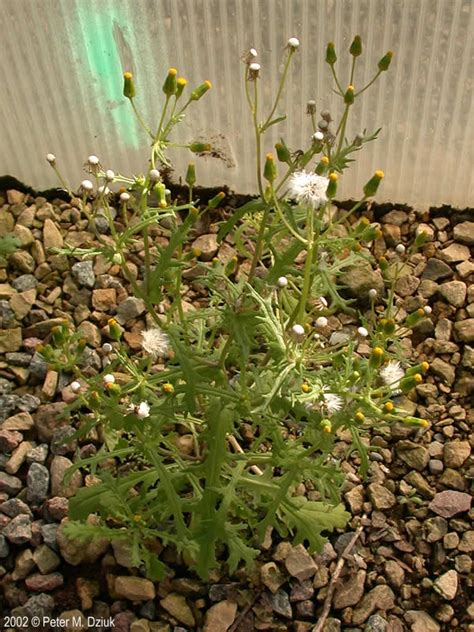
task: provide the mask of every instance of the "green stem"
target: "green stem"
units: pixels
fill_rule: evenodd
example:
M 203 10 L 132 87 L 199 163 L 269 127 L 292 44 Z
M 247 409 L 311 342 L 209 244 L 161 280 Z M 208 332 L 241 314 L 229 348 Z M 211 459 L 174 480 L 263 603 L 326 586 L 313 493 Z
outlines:
M 344 91 L 343 91 L 336 74 L 335 69 L 333 64 L 331 64 L 331 70 L 336 84 L 339 91 L 342 96 L 344 95 Z
M 274 205 L 278 215 L 281 220 L 285 225 L 291 234 L 298 240 L 303 244 L 307 245 L 307 240 L 303 237 L 293 228 L 284 215 L 284 214 L 280 207 L 278 200 L 272 186 L 271 191 Z
M 371 81 L 362 89 L 354 95 L 355 97 L 360 95 L 361 94 L 371 86 L 378 78 L 382 72 L 382 71 L 379 70 Z
M 281 77 L 280 82 L 275 101 L 274 105 L 271 111 L 264 124 L 262 125 L 261 130 L 263 132 L 265 131 L 272 119 L 277 107 L 280 100 L 286 79 L 288 71 L 292 56 L 294 52 L 293 49 L 290 48 L 282 76 Z
M 154 138 L 152 133 L 144 121 L 137 108 L 133 100 L 133 98 L 129 99 L 133 109 L 138 121 L 144 130 L 152 139 Z
M 168 95 L 167 94 L 166 98 L 157 130 L 157 131 L 154 137 L 154 141 L 156 142 L 160 140 L 161 140 L 161 135 L 162 127 L 166 113 L 168 105 L 170 100 L 170 96 Z
M 315 242 L 314 237 L 314 211 L 310 206 L 307 210 L 307 254 L 305 262 L 303 287 L 299 303 L 298 312 L 297 312 L 299 320 L 302 324 L 306 311 L 306 305 L 310 291 L 311 285 L 311 276 L 314 253 Z

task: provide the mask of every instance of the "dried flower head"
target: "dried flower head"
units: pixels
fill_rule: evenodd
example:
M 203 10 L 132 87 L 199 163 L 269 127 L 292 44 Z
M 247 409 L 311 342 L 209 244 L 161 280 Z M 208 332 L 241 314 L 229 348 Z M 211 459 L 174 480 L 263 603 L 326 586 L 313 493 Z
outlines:
M 110 169 L 106 171 L 105 176 L 105 177 L 108 182 L 112 182 L 113 181 L 115 177 L 115 172 L 112 170 Z
M 258 52 L 255 48 L 251 48 L 248 50 L 242 55 L 241 60 L 247 65 L 249 65 L 255 61 L 258 56 Z
M 145 418 L 149 417 L 150 413 L 150 406 L 147 402 L 143 401 L 137 406 L 136 411 L 137 416 L 142 419 Z
M 358 334 L 362 337 L 368 337 L 369 333 L 367 329 L 364 327 L 359 327 L 357 330 Z
M 54 165 L 56 160 L 56 156 L 54 154 L 50 153 L 49 152 L 46 156 L 46 160 L 52 165 Z
M 289 181 L 289 196 L 295 199 L 299 203 L 303 204 L 312 208 L 317 209 L 324 205 L 328 200 L 326 193 L 329 183 L 329 179 L 325 177 L 303 171 L 300 171 L 293 174 Z
M 90 155 L 87 159 L 83 166 L 84 170 L 89 173 L 97 175 L 101 170 L 101 165 L 99 159 L 96 155 Z
M 277 281 L 277 285 L 279 288 L 283 288 L 287 286 L 288 285 L 288 281 L 287 277 L 283 276 L 280 276 Z
M 300 324 L 296 324 L 292 326 L 292 331 L 294 335 L 299 337 L 304 335 L 305 331 L 303 326 Z
M 143 350 L 154 360 L 160 357 L 167 357 L 170 348 L 169 339 L 166 333 L 163 332 L 160 328 L 156 327 L 142 332 L 142 341 L 141 345 Z
M 321 142 L 324 138 L 324 133 L 320 131 L 316 131 L 312 136 L 312 140 L 316 142 Z
M 287 47 L 291 50 L 295 51 L 299 48 L 300 44 L 299 40 L 295 37 L 290 37 L 287 43 Z
M 126 201 L 127 203 L 130 199 L 130 194 L 126 192 L 122 192 L 120 195 L 120 201 L 125 203 Z
M 111 384 L 115 383 L 115 378 L 113 374 L 106 374 L 105 376 L 104 374 L 103 380 L 105 384 Z
M 328 324 L 328 320 L 326 317 L 322 316 L 320 317 L 318 317 L 315 322 L 316 327 L 321 328 L 323 328 L 327 326 Z
M 316 101 L 314 100 L 310 100 L 308 101 L 307 102 L 306 108 L 306 112 L 308 115 L 312 115 L 316 113 Z
M 335 394 L 331 393 L 323 393 L 323 407 L 327 413 L 327 414 L 331 415 L 337 412 L 342 409 L 343 403 L 343 399 L 339 396 Z
M 394 391 L 398 389 L 400 381 L 404 376 L 405 372 L 401 366 L 400 362 L 392 360 L 382 367 L 379 372 L 380 376 L 384 383 L 390 387 Z
M 371 300 L 374 300 L 377 296 L 377 290 L 373 288 L 372 288 L 368 291 L 368 295 Z
M 260 64 L 254 62 L 249 64 L 248 69 L 248 79 L 251 81 L 255 80 L 259 77 L 260 69 L 261 68 Z
M 83 191 L 88 192 L 93 190 L 93 185 L 91 181 L 86 179 L 82 181 L 80 186 Z
M 150 181 L 155 182 L 159 181 L 160 177 L 160 173 L 159 170 L 155 169 L 151 169 L 149 173 L 149 177 Z
M 76 381 L 73 381 L 70 385 L 71 390 L 75 393 L 77 393 L 80 391 L 81 387 L 81 386 L 80 382 Z

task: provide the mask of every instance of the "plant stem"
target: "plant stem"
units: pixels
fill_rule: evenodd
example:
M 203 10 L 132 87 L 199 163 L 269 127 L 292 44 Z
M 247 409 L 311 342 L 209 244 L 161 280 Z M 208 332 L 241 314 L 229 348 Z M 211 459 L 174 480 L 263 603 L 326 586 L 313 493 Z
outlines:
M 133 109 L 138 121 L 144 130 L 152 139 L 154 138 L 152 133 L 144 121 L 137 108 L 133 100 L 133 98 L 129 99 Z
M 264 124 L 262 125 L 261 130 L 263 132 L 265 131 L 272 119 L 277 107 L 280 100 L 286 79 L 288 71 L 292 56 L 294 52 L 293 49 L 290 48 L 283 72 L 280 81 L 274 105 L 271 111 Z

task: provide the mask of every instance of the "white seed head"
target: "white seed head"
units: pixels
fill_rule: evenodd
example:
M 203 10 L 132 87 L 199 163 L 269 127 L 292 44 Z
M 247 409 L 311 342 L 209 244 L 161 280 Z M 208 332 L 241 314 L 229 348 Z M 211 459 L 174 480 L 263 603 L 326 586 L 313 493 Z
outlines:
M 89 157 L 88 155 L 87 161 L 90 166 L 97 166 L 99 163 L 99 159 L 98 157 L 94 155 L 90 155 Z
M 304 327 L 300 324 L 296 324 L 292 326 L 292 332 L 297 336 L 303 336 L 305 332 Z
M 148 403 L 144 401 L 138 405 L 136 412 L 138 417 L 142 419 L 145 418 L 149 417 L 150 413 L 150 407 Z
M 150 181 L 156 182 L 157 181 L 160 179 L 160 172 L 156 169 L 152 169 L 151 171 L 150 169 L 149 175 Z
M 322 141 L 324 138 L 324 133 L 320 132 L 322 131 L 318 131 L 314 133 L 312 137 L 313 141 Z
M 339 411 L 342 407 L 344 402 L 342 398 L 336 394 L 330 393 L 323 393 L 323 405 L 329 415 L 333 414 Z
M 113 346 L 109 343 L 107 342 L 102 345 L 102 350 L 107 354 L 111 353 L 113 350 Z
M 109 169 L 108 171 L 107 169 L 105 176 L 107 181 L 110 182 L 114 180 L 115 176 L 115 175 L 114 171 Z
M 287 43 L 289 48 L 290 48 L 295 50 L 299 48 L 300 44 L 299 40 L 295 37 L 291 37 L 288 41 Z
M 80 391 L 81 387 L 81 386 L 80 382 L 76 381 L 73 381 L 70 385 L 71 390 L 75 393 L 77 393 Z
M 169 339 L 166 333 L 159 328 L 155 327 L 141 333 L 142 337 L 142 341 L 141 345 L 143 350 L 154 359 L 161 357 L 166 357 L 170 349 Z
M 377 290 L 373 288 L 368 291 L 368 295 L 370 299 L 375 299 L 377 296 Z
M 395 249 L 397 253 L 401 255 L 405 253 L 406 249 L 404 245 L 402 244 L 398 244 Z
M 432 308 L 428 305 L 423 308 L 423 310 L 426 315 L 430 315 L 432 312 Z
M 81 188 L 85 191 L 92 191 L 93 189 L 93 185 L 91 181 L 86 179 L 81 182 Z
M 248 53 L 251 57 L 256 58 L 258 55 L 258 53 L 256 49 L 255 48 L 251 48 Z
M 288 284 L 288 279 L 284 276 L 280 276 L 277 281 L 277 285 L 279 288 L 283 288 L 287 286 Z
M 309 173 L 304 171 L 300 171 L 293 174 L 289 181 L 289 196 L 295 199 L 299 203 L 314 209 L 315 210 L 324 205 L 328 200 L 326 193 L 329 183 L 329 179 L 314 173 Z
M 106 374 L 103 378 L 104 383 L 107 384 L 111 384 L 115 383 L 115 379 L 114 375 L 110 374 Z
M 102 185 L 98 187 L 98 192 L 101 194 L 106 195 L 110 194 L 110 190 L 106 185 Z
M 253 62 L 255 63 L 250 64 L 249 69 L 254 72 L 258 72 L 259 71 L 261 67 L 260 64 Z
M 357 330 L 358 334 L 363 337 L 368 337 L 369 333 L 367 329 L 364 327 L 359 327 Z
M 321 304 L 325 307 L 328 307 L 328 302 L 325 297 L 321 296 L 318 299 Z
M 52 165 L 54 164 L 56 160 L 56 156 L 54 154 L 50 153 L 49 152 L 46 156 L 46 160 Z
M 317 327 L 322 328 L 326 327 L 328 323 L 328 319 L 326 317 L 322 316 L 316 319 L 315 323 Z
M 405 373 L 404 369 L 401 366 L 400 362 L 391 360 L 379 370 L 379 374 L 384 383 L 389 386 L 393 390 L 397 390 L 399 385 L 400 380 L 404 377 Z
M 125 192 L 122 192 L 120 195 L 120 201 L 123 202 L 127 202 L 130 200 L 130 196 L 129 193 Z

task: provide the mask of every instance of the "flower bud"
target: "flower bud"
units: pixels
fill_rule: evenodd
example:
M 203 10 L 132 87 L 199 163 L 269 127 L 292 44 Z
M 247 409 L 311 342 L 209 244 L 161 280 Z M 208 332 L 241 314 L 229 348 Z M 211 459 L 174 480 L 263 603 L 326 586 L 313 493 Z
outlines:
M 421 232 L 417 234 L 413 243 L 414 243 L 414 249 L 418 248 L 423 245 L 427 241 L 428 235 L 426 232 L 422 231 Z
M 372 350 L 369 361 L 369 366 L 373 368 L 377 368 L 380 367 L 384 357 L 384 350 L 380 347 L 374 347 Z
M 315 170 L 316 174 L 321 175 L 325 173 L 328 167 L 329 163 L 329 158 L 326 156 L 322 156 Z
M 372 288 L 368 291 L 368 295 L 371 300 L 375 300 L 377 297 L 377 290 L 373 288 Z
M 392 319 L 386 319 L 386 321 L 383 326 L 383 329 L 386 334 L 390 335 L 394 333 L 395 332 L 396 324 L 394 320 Z
M 285 163 L 290 164 L 291 160 L 291 157 L 290 152 L 288 148 L 284 142 L 281 138 L 281 142 L 275 144 L 275 148 L 277 155 L 279 161 Z
M 350 85 L 349 85 L 344 96 L 344 103 L 347 105 L 351 105 L 354 103 L 355 95 L 355 91 L 354 86 Z
M 225 193 L 221 191 L 208 201 L 208 208 L 213 209 L 217 208 L 223 200 L 225 197 Z
M 399 383 L 399 387 L 402 392 L 406 393 L 413 389 L 416 385 L 421 383 L 424 379 L 420 373 L 415 373 L 415 374 L 402 378 Z
M 301 386 L 301 390 L 303 393 L 307 393 L 311 392 L 311 388 L 309 384 L 305 382 Z
M 331 433 L 332 429 L 332 424 L 330 420 L 328 419 L 323 419 L 320 423 L 321 428 L 324 433 Z
M 406 327 L 411 328 L 417 324 L 425 315 L 424 308 L 420 308 L 413 312 L 407 316 L 404 323 Z
M 277 175 L 276 171 L 276 167 L 272 153 L 267 153 L 264 168 L 264 177 L 267 181 L 271 183 L 275 180 Z
M 393 56 L 393 52 L 392 51 L 388 51 L 381 59 L 378 63 L 378 68 L 381 72 L 386 71 L 389 67 Z
M 349 50 L 350 54 L 354 57 L 359 57 L 362 53 L 362 43 L 360 35 L 356 35 L 351 45 Z
M 189 145 L 189 149 L 195 154 L 199 154 L 211 151 L 212 147 L 209 143 L 205 143 L 199 142 L 195 141 L 197 142 L 194 142 Z
M 174 386 L 170 383 L 165 383 L 162 388 L 163 392 L 167 394 L 172 394 L 174 391 Z
M 428 362 L 425 361 L 421 363 L 407 369 L 405 375 L 405 377 L 411 376 L 417 374 L 417 373 L 424 374 L 429 370 L 430 366 Z
M 394 408 L 394 404 L 390 401 L 389 401 L 384 404 L 383 409 L 385 413 L 389 413 L 393 412 Z
M 235 273 L 237 269 L 238 261 L 238 260 L 237 256 L 233 256 L 227 263 L 224 268 L 224 272 L 226 276 L 229 276 Z
M 333 121 L 331 114 L 329 110 L 323 110 L 321 113 L 321 115 L 322 119 L 329 123 Z
M 418 426 L 423 428 L 427 428 L 431 424 L 425 419 L 408 416 L 403 418 L 403 423 L 414 426 Z
M 212 85 L 210 81 L 206 80 L 202 84 L 192 91 L 190 97 L 190 101 L 196 101 L 200 99 L 211 87 Z
M 372 177 L 366 184 L 363 189 L 364 194 L 366 197 L 370 197 L 376 194 L 378 188 L 381 181 L 384 177 L 384 172 L 380 170 L 377 170 Z
M 124 263 L 124 259 L 122 254 L 118 252 L 112 256 L 112 262 L 117 265 L 121 265 Z
M 115 383 L 115 378 L 113 374 L 107 374 L 103 376 L 103 380 L 104 384 L 110 384 Z
M 177 79 L 176 99 L 179 99 L 182 94 L 187 82 L 186 78 L 181 77 Z
M 167 76 L 163 85 L 162 89 L 164 93 L 167 97 L 174 95 L 177 91 L 177 70 L 174 68 L 170 68 Z
M 334 43 L 330 42 L 327 44 L 326 55 L 326 62 L 330 65 L 334 65 L 337 60 Z
M 116 320 L 112 318 L 108 320 L 109 334 L 110 338 L 117 341 L 121 338 L 123 331 L 122 329 Z
M 133 79 L 133 76 L 131 72 L 125 72 L 123 75 L 124 80 L 123 91 L 123 95 L 127 98 L 131 98 L 135 97 L 136 92 L 135 91 L 135 87 Z
M 331 199 L 335 196 L 337 188 L 337 184 L 338 176 L 336 172 L 331 172 L 328 177 L 329 177 L 329 183 L 326 192 L 327 198 Z
M 196 174 L 195 167 L 194 163 L 189 163 L 188 166 L 186 174 L 185 180 L 189 187 L 191 187 L 195 184 L 196 180 Z
M 277 281 L 277 285 L 279 288 L 283 288 L 287 286 L 288 285 L 288 281 L 287 277 L 283 276 L 280 276 Z
M 356 422 L 361 423 L 365 421 L 365 416 L 362 411 L 361 412 L 360 410 L 355 413 L 354 418 Z
M 55 165 L 56 160 L 56 156 L 54 154 L 50 153 L 49 152 L 46 156 L 46 159 L 52 166 Z

